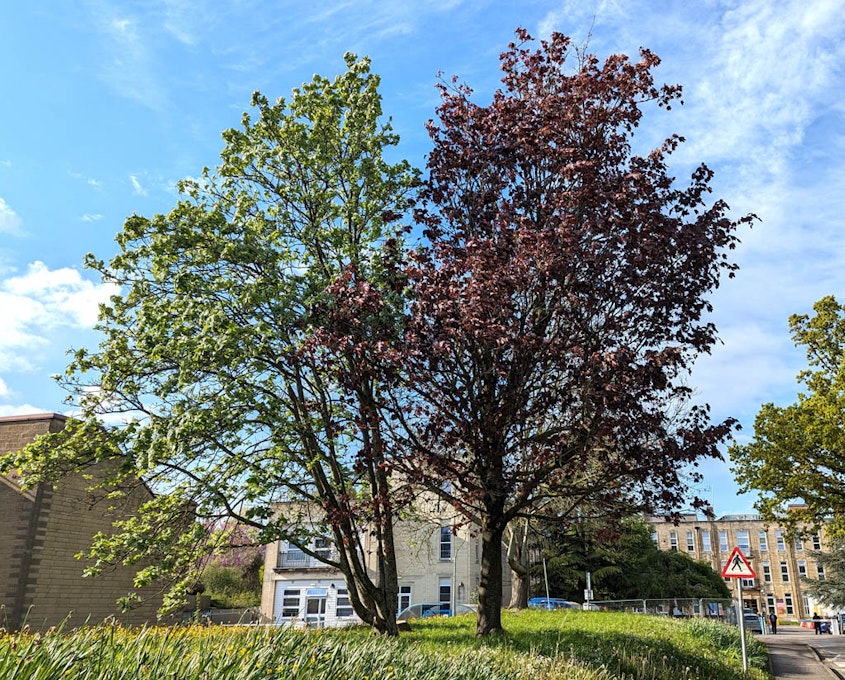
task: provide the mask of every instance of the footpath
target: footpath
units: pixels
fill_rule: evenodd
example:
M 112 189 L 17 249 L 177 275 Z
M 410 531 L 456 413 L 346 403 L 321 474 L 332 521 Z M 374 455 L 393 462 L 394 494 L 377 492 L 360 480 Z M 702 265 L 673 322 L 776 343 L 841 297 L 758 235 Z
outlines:
M 768 646 L 771 673 L 776 680 L 845 680 L 845 635 L 815 635 L 814 631 L 791 626 L 780 626 L 776 635 L 766 634 L 754 636 Z

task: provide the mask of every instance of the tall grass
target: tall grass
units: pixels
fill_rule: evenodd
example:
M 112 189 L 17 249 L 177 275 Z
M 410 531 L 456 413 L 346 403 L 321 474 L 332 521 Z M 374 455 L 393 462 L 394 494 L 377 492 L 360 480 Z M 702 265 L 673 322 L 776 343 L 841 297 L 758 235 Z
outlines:
M 472 617 L 418 620 L 399 640 L 378 638 L 365 629 L 334 631 L 297 631 L 266 627 L 199 627 L 124 629 L 118 626 L 83 627 L 70 632 L 3 634 L 0 638 L 0 680 L 251 680 L 274 678 L 290 680 L 428 680 L 432 678 L 453 678 L 457 680 L 693 680 L 726 680 L 743 677 L 741 660 L 734 650 L 739 644 L 738 631 L 722 625 L 623 614 L 566 611 L 505 613 L 507 633 L 477 640 Z M 755 661 L 749 677 L 759 680 L 766 678 L 763 648 L 753 640 L 749 644 Z

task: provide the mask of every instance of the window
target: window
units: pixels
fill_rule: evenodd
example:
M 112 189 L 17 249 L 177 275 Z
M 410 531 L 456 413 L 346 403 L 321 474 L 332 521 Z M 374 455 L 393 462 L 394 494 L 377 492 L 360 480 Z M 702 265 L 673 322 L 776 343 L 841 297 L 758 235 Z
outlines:
M 812 542 L 813 550 L 821 550 L 821 546 L 820 535 L 817 533 L 812 533 Z
M 691 553 L 695 552 L 695 547 L 693 531 L 686 531 L 686 540 L 687 552 Z
M 658 546 L 658 535 L 657 531 L 652 531 L 651 534 L 651 538 L 654 544 Z
M 784 595 L 785 609 L 787 615 L 794 615 L 794 610 L 792 596 L 789 592 Z
M 806 616 L 807 615 L 808 615 L 811 610 L 809 598 L 810 597 L 806 594 L 802 594 L 803 608 Z
M 728 546 L 727 531 L 723 530 L 719 530 L 719 550 L 722 552 L 728 552 Z
M 285 589 L 283 592 L 283 599 L 281 616 L 284 618 L 294 618 L 299 616 L 300 598 L 300 589 Z
M 737 545 L 741 551 L 742 551 L 746 554 L 750 551 L 750 547 L 749 530 L 737 530 Z
M 817 576 L 819 580 L 824 580 L 825 578 L 824 567 L 822 563 L 816 563 Z
M 751 578 L 747 579 L 743 578 L 741 581 L 741 587 L 751 589 L 756 588 L 755 579 Z
M 767 537 L 767 533 L 764 531 L 759 531 L 759 544 L 761 552 L 768 552 Z
M 767 594 L 767 605 L 768 611 L 773 612 L 775 611 L 775 598 L 773 594 Z
M 701 533 L 702 542 L 702 546 L 703 552 L 707 553 L 711 553 L 711 547 L 710 530 L 703 530 Z
M 317 537 L 314 541 L 314 550 L 318 558 L 326 560 L 330 558 L 331 552 L 331 548 L 329 539 L 324 537 Z
M 776 535 L 777 551 L 783 552 L 786 550 L 785 545 L 784 535 L 782 530 L 776 530 Z
M 450 560 L 452 556 L 452 532 L 450 527 L 446 526 L 440 528 L 440 560 Z
M 806 561 L 797 561 L 797 568 L 799 577 L 807 577 Z
M 678 550 L 678 541 L 677 532 L 673 530 L 674 531 L 670 531 L 670 548 L 673 552 Z
M 789 582 L 789 578 L 788 567 L 787 562 L 781 562 L 780 565 L 781 576 L 783 582 Z
M 762 565 L 763 575 L 763 579 L 765 583 L 772 583 L 772 577 L 771 570 L 769 562 L 763 562 Z
M 796 551 L 803 551 L 804 547 L 802 538 L 800 536 L 796 536 L 794 540 L 795 548 Z
M 336 616 L 339 617 L 350 617 L 355 614 L 350 602 L 347 588 L 338 588 L 337 593 Z
M 400 612 L 410 606 L 412 601 L 412 586 L 409 585 L 399 586 L 398 601 L 398 611 Z
M 451 607 L 451 578 L 441 578 L 439 585 L 439 601 L 441 608 L 450 609 Z

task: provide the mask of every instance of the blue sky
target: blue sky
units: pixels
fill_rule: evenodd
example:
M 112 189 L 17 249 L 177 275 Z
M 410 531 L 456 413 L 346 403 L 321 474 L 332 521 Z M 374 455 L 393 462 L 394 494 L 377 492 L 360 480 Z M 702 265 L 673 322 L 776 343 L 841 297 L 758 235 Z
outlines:
M 64 370 L 68 348 L 95 344 L 96 304 L 112 292 L 80 264 L 87 251 L 105 260 L 115 254 L 114 236 L 128 215 L 166 212 L 177 200 L 174 183 L 217 163 L 223 129 L 237 125 L 256 88 L 273 100 L 319 73 L 330 77 L 342 70 L 344 51 L 370 56 L 381 78 L 385 109 L 402 139 L 400 153 L 421 168 L 429 144 L 423 127 L 437 105 L 436 74 L 460 75 L 482 100 L 498 85 L 498 56 L 520 25 L 538 38 L 560 30 L 601 57 L 619 51 L 634 56 L 643 45 L 664 59 L 656 78 L 685 86 L 685 106 L 668 114 L 648 115 L 638 135 L 651 146 L 674 131 L 688 138 L 672 165 L 680 177 L 702 160 L 716 170 L 715 195 L 726 199 L 737 216 L 753 210 L 763 222 L 742 234 L 737 256 L 741 270 L 714 295 L 714 317 L 724 344 L 698 362 L 692 378 L 700 401 L 711 403 L 714 418 L 736 417 L 745 425 L 739 440 L 749 437 L 761 402 L 790 403 L 796 394 L 795 377 L 805 358 L 790 342 L 786 320 L 791 313 L 807 313 L 815 300 L 829 293 L 845 298 L 845 9 L 839 0 L 423 0 L 365 0 L 296 2 L 267 0 L 28 0 L 0 5 L 0 415 L 66 410 L 63 393 L 49 377 Z M 719 514 L 751 511 L 752 496 L 739 497 L 726 463 L 706 463 L 704 493 Z

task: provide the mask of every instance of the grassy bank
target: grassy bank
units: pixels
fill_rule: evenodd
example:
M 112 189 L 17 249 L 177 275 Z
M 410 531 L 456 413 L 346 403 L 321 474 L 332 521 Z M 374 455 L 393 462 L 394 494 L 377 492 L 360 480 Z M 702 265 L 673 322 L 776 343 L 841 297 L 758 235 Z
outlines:
M 68 633 L 2 635 L 0 639 L 0 680 L 99 680 L 104 679 L 255 680 L 262 678 L 307 680 L 429 680 L 436 677 L 460 680 L 608 680 L 612 679 L 675 680 L 695 679 L 726 680 L 742 677 L 738 630 L 717 623 L 599 612 L 529 612 L 505 613 L 506 634 L 480 640 L 475 637 L 473 617 L 419 620 L 398 640 L 375 638 L 367 630 L 325 631 L 286 631 L 274 628 L 153 628 L 134 631 L 105 626 L 84 628 Z M 753 666 L 749 678 L 767 679 L 765 651 L 754 639 L 748 641 Z

